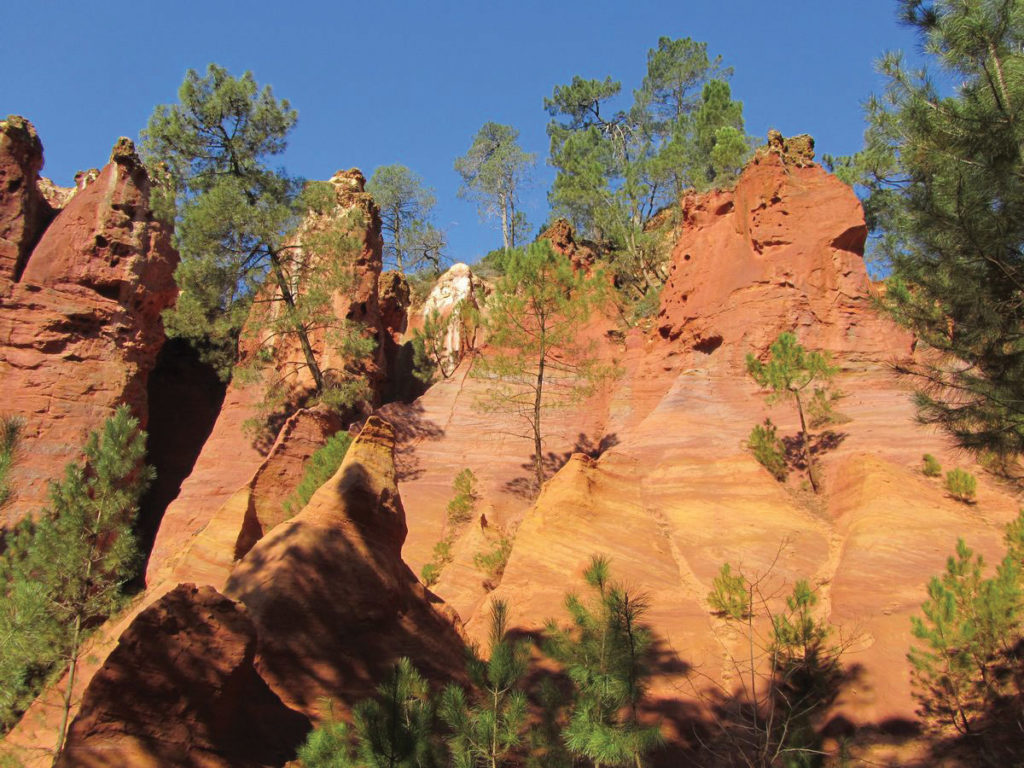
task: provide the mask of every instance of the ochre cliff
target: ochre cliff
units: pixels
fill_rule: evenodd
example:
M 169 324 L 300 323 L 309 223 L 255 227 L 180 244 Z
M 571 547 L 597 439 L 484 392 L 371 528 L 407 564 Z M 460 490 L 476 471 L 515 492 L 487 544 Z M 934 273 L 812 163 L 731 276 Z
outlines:
M 410 522 L 404 557 L 418 571 L 445 530 L 445 507 L 455 473 L 469 466 L 481 481 L 480 520 L 463 531 L 434 590 L 458 612 L 474 640 L 485 637 L 487 605 L 494 598 L 508 600 L 516 624 L 535 631 L 549 617 L 564 618 L 564 593 L 582 586 L 581 574 L 594 553 L 611 556 L 613 575 L 649 597 L 660 658 L 652 693 L 668 734 L 684 738 L 689 728 L 679 701 L 704 702 L 737 684 L 734 660 L 744 656 L 743 637 L 714 616 L 706 598 L 724 561 L 763 581 L 775 609 L 796 580 L 806 578 L 820 590 L 820 610 L 846 648 L 843 661 L 860 672 L 842 691 L 833 713 L 844 727 L 889 727 L 916 721 L 906 654 L 910 642 L 909 617 L 919 612 L 928 579 L 940 571 L 960 535 L 991 561 L 1002 551 L 1002 527 L 1017 511 L 1017 498 L 937 433 L 916 423 L 908 383 L 895 376 L 890 362 L 914 353 L 913 339 L 875 310 L 862 254 L 867 229 L 854 192 L 808 160 L 768 151 L 747 167 L 733 190 L 684 197 L 660 310 L 650 330 L 611 334 L 603 350 L 624 372 L 616 382 L 576 411 L 548 414 L 546 448 L 556 473 L 533 505 L 519 496 L 532 448 L 513 419 L 473 408 L 484 387 L 463 368 L 410 406 L 387 407 L 402 433 L 400 486 Z M 751 428 L 769 414 L 783 435 L 797 434 L 796 410 L 783 402 L 771 408 L 744 368 L 747 352 L 761 357 L 781 331 L 795 331 L 804 347 L 831 351 L 838 374 L 840 423 L 822 429 L 823 495 L 802 488 L 799 472 L 780 485 L 745 449 Z M 956 502 L 919 470 L 923 452 L 934 453 L 945 466 L 965 466 L 980 477 L 977 507 Z M 493 543 L 497 526 L 515 535 L 512 553 L 500 585 L 490 594 L 472 557 Z

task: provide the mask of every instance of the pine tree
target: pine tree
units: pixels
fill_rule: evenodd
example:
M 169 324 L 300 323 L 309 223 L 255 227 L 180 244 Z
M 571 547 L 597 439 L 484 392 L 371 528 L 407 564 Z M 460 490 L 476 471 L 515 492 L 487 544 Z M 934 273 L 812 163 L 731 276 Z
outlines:
M 920 418 L 943 427 L 965 447 L 1011 458 L 1024 450 L 1024 306 L 1019 299 L 1024 278 L 1024 10 L 1018 0 L 941 1 L 900 0 L 902 19 L 917 31 L 920 42 L 947 79 L 958 84 L 948 97 L 926 72 L 909 71 L 899 54 L 887 54 L 879 65 L 888 82 L 885 94 L 869 101 L 866 147 L 846 173 L 851 180 L 865 185 L 870 193 L 865 202 L 870 225 L 880 234 L 879 254 L 892 270 L 884 300 L 892 314 L 938 356 L 920 355 L 903 369 L 919 383 L 916 399 Z
M 717 720 L 729 752 L 741 756 L 745 764 L 762 768 L 779 765 L 794 768 L 820 764 L 821 740 L 816 731 L 820 718 L 835 698 L 840 680 L 840 649 L 831 644 L 831 628 L 825 620 L 816 616 L 817 595 L 806 580 L 797 581 L 782 610 L 773 614 L 768 608 L 768 600 L 762 591 L 769 573 L 751 579 L 725 562 L 715 580 L 707 601 L 720 617 L 740 627 L 747 658 L 732 660 L 743 686 L 734 710 L 722 709 L 723 717 Z M 771 618 L 770 635 L 759 634 L 756 621 L 759 615 Z
M 454 765 L 458 768 L 496 768 L 508 764 L 507 757 L 521 745 L 527 712 L 526 696 L 521 688 L 522 680 L 526 672 L 529 653 L 528 643 L 516 641 L 508 637 L 508 607 L 504 601 L 496 600 L 491 604 L 490 657 L 485 662 L 471 649 L 468 669 L 473 688 L 469 694 L 459 685 L 449 685 L 443 692 L 439 712 L 441 718 L 451 730 L 448 742 Z
M 305 183 L 270 167 L 271 159 L 285 151 L 287 137 L 298 117 L 287 101 L 276 99 L 270 87 L 260 88 L 250 72 L 236 79 L 223 68 L 210 64 L 204 77 L 189 69 L 179 92 L 180 103 L 156 107 L 143 134 L 143 154 L 166 199 L 165 215 L 175 218 L 175 241 L 182 258 L 174 277 L 181 291 L 176 306 L 164 316 L 170 334 L 188 339 L 227 379 L 236 361 L 238 339 L 245 325 L 248 344 L 255 347 L 249 358 L 253 372 L 272 370 L 282 375 L 270 383 L 269 409 L 284 403 L 301 373 L 312 379 L 313 395 L 335 406 L 349 406 L 364 393 L 359 377 L 345 368 L 324 369 L 325 346 L 334 349 L 343 362 L 369 354 L 374 342 L 333 311 L 333 298 L 351 288 L 354 244 L 348 232 L 364 223 L 358 210 L 344 217 L 335 215 L 335 192 L 328 183 Z M 274 360 L 274 351 L 294 343 L 303 362 L 283 371 L 282 360 Z
M 372 195 L 380 210 L 382 235 L 384 239 L 383 262 L 385 267 L 407 274 L 426 269 L 436 276 L 440 273 L 446 244 L 444 233 L 438 230 L 430 223 L 431 213 L 436 201 L 432 191 L 424 186 L 419 176 L 403 165 L 395 164 L 377 168 L 366 184 L 366 191 Z
M 622 104 L 622 84 L 608 77 L 603 80 L 574 77 L 569 84 L 557 86 L 543 104 L 551 117 L 547 130 L 550 141 L 549 163 L 558 170 L 548 198 L 554 213 L 571 221 L 576 232 L 609 246 L 617 283 L 636 300 L 658 289 L 665 279 L 660 233 L 650 232 L 648 226 L 657 212 L 676 202 L 685 190 L 729 183 L 750 151 L 743 129 L 742 104 L 733 100 L 726 80 L 731 74 L 719 58 L 709 59 L 706 44 L 686 38 L 674 40 L 663 36 L 648 54 L 647 73 L 630 106 Z
M 809 479 L 816 493 L 820 490 L 820 484 L 816 474 L 810 449 L 810 438 L 805 411 L 804 398 L 809 395 L 821 402 L 829 399 L 818 394 L 827 391 L 830 382 L 837 372 L 824 354 L 807 350 L 797 343 L 794 333 L 785 332 L 770 346 L 770 356 L 767 363 L 763 363 L 748 352 L 746 359 L 747 372 L 760 387 L 771 390 L 769 402 L 774 402 L 780 399 L 792 399 L 797 409 L 800 422 L 800 439 L 803 456 Z
M 353 707 L 353 724 L 351 728 L 331 717 L 310 733 L 297 755 L 306 768 L 430 768 L 438 763 L 433 734 L 434 712 L 428 685 L 409 660 L 403 657 L 377 689 L 377 696 L 363 700 Z
M 83 464 L 68 464 L 62 480 L 50 485 L 49 504 L 36 521 L 20 525 L 9 540 L 0 565 L 0 585 L 17 614 L 3 611 L 0 629 L 17 638 L 27 670 L 15 684 L 23 687 L 29 677 L 58 664 L 67 668 L 61 721 L 55 755 L 63 749 L 79 658 L 88 629 L 114 613 L 124 599 L 123 585 L 133 577 L 139 560 L 133 528 L 140 498 L 155 474 L 143 464 L 146 438 L 127 406 L 120 406 L 99 432 L 89 435 Z
M 583 575 L 594 596 L 587 603 L 574 594 L 567 595 L 566 604 L 572 623 L 568 628 L 561 628 L 552 620 L 547 625 L 548 652 L 563 665 L 575 688 L 575 698 L 564 735 L 565 743 L 572 754 L 588 761 L 596 768 L 604 766 L 641 766 L 646 755 L 662 743 L 659 727 L 641 725 L 639 711 L 649 675 L 648 662 L 653 639 L 650 630 L 642 621 L 647 605 L 646 599 L 611 581 L 609 560 L 596 555 Z
M 607 286 L 599 274 L 588 275 L 574 269 L 568 258 L 554 251 L 548 240 L 539 240 L 522 249 L 511 251 L 506 273 L 498 282 L 488 301 L 484 320 L 489 350 L 475 360 L 471 375 L 487 381 L 487 390 L 477 404 L 482 410 L 509 413 L 519 417 L 528 427 L 527 437 L 532 439 L 535 489 L 539 492 L 546 476 L 543 461 L 544 415 L 547 410 L 570 405 L 589 395 L 597 385 L 614 374 L 614 370 L 600 364 L 591 345 L 579 341 L 579 331 L 593 308 L 601 308 Z
M 511 126 L 488 122 L 479 130 L 466 154 L 455 161 L 455 169 L 464 180 L 458 196 L 478 201 L 480 216 L 499 220 L 505 253 L 523 240 L 527 226 L 524 214 L 517 209 L 520 191 L 529 179 L 531 169 L 536 161 L 536 156 L 523 150 L 518 143 L 518 131 Z
M 1005 693 L 1008 681 L 1001 671 L 1008 655 L 1020 636 L 1023 605 L 1019 553 L 1014 545 L 1020 528 L 1019 521 L 1008 528 L 1009 553 L 999 565 L 994 576 L 985 578 L 985 562 L 959 539 L 955 555 L 948 559 L 945 573 L 932 578 L 928 585 L 928 599 L 922 606 L 923 617 L 912 617 L 912 633 L 919 642 L 907 655 L 913 667 L 913 683 L 922 714 L 932 725 L 951 726 L 963 734 L 975 734 L 986 716 Z

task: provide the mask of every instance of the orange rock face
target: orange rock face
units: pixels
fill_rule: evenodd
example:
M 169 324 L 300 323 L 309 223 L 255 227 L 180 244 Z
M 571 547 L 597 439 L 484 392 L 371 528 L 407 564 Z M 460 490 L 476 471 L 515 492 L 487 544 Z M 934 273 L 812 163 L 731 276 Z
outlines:
M 255 768 L 281 765 L 293 757 L 311 725 L 304 716 L 286 708 L 255 670 L 256 633 L 244 607 L 206 587 L 182 584 L 140 613 L 121 636 L 118 644 L 91 682 L 78 715 L 69 730 L 66 747 L 57 764 L 61 768 L 97 768 L 101 766 L 201 766 L 205 768 Z
M 673 713 L 696 712 L 716 694 L 739 688 L 747 639 L 713 614 L 706 597 L 723 562 L 762 582 L 773 611 L 797 579 L 807 579 L 819 590 L 819 612 L 846 648 L 843 661 L 860 672 L 842 691 L 833 712 L 854 728 L 917 721 L 906 654 L 911 641 L 909 617 L 920 612 L 928 579 L 942 570 L 960 535 L 991 562 L 1001 557 L 1002 526 L 1015 515 L 1019 500 L 936 432 L 915 423 L 909 383 L 894 375 L 890 362 L 913 354 L 913 339 L 875 310 L 861 253 L 867 231 L 854 192 L 812 163 L 802 144 L 793 161 L 778 152 L 761 153 L 731 191 L 687 196 L 659 314 L 649 335 L 635 328 L 603 348 L 624 372 L 610 389 L 573 412 L 549 414 L 547 450 L 555 468 L 565 462 L 576 438 L 582 449 L 549 481 L 535 504 L 516 493 L 530 449 L 510 418 L 473 409 L 484 386 L 461 371 L 406 408 L 388 406 L 407 438 L 399 447 L 402 492 L 411 529 L 403 554 L 415 570 L 429 560 L 432 547 L 445 533 L 451 477 L 465 466 L 479 477 L 478 522 L 461 531 L 434 591 L 457 610 L 473 639 L 484 639 L 488 604 L 496 596 L 509 602 L 514 622 L 533 631 L 549 617 L 565 618 L 563 599 L 569 589 L 583 590 L 582 573 L 594 553 L 610 556 L 614 577 L 650 598 L 649 619 L 658 637 L 659 659 L 652 695 L 668 736 L 684 741 L 693 723 Z M 768 416 L 791 438 L 799 428 L 794 406 L 783 402 L 771 407 L 745 371 L 746 354 L 762 355 L 782 331 L 795 331 L 805 348 L 830 351 L 838 367 L 840 422 L 819 429 L 825 493 L 817 497 L 801 486 L 801 472 L 780 485 L 744 447 L 751 428 Z M 946 467 L 964 466 L 980 478 L 977 506 L 959 504 L 919 471 L 923 452 L 934 453 Z M 472 556 L 491 545 L 496 524 L 515 534 L 512 553 L 498 588 L 488 595 Z
M 23 449 L 33 459 L 15 463 L 12 478 L 18 495 L 2 522 L 11 522 L 36 511 L 44 501 L 47 482 L 59 476 L 67 462 L 77 459 L 89 431 L 98 427 L 118 403 L 128 403 L 144 423 L 147 415 L 146 382 L 165 337 L 159 313 L 177 297 L 172 275 L 178 257 L 170 244 L 168 229 L 154 218 L 148 207 L 149 181 L 129 141 L 123 138 L 97 180 L 74 196 L 42 235 L 14 280 L 0 283 L 0 384 L 5 394 L 4 410 L 25 418 Z
M 39 172 L 43 165 L 43 148 L 33 125 L 22 117 L 13 115 L 0 122 L 0 285 L 18 279 L 38 238 L 54 214 L 38 185 Z

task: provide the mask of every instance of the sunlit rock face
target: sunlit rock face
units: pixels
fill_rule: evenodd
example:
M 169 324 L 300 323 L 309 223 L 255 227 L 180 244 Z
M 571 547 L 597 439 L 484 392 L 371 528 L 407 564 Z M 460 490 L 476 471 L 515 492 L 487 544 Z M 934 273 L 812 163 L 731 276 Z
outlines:
M 35 136 L 29 123 L 14 131 L 9 119 L 0 133 L 0 165 L 5 167 L 10 190 L 12 155 L 24 160 L 18 188 L 36 191 L 20 196 L 20 241 L 3 240 L 0 252 L 0 383 L 5 399 L 3 410 L 24 419 L 23 451 L 33 460 L 16 462 L 11 477 L 18 494 L 0 522 L 11 523 L 38 510 L 45 501 L 47 483 L 60 476 L 66 464 L 79 458 L 87 434 L 99 427 L 119 403 L 128 403 L 144 425 L 148 416 L 147 381 L 165 337 L 160 314 L 178 295 L 171 275 L 179 258 L 170 243 L 170 228 L 155 218 L 149 207 L 150 182 L 130 140 L 120 139 L 98 177 L 75 194 L 51 221 L 32 217 L 42 206 L 53 213 L 35 186 L 42 153 L 37 141 L 27 149 L 15 143 L 16 136 Z M 8 194 L 0 201 L 0 210 L 8 211 L 17 201 Z M 35 240 L 29 235 L 42 224 L 46 224 Z M 15 233 L 9 222 L 5 230 L 7 239 Z

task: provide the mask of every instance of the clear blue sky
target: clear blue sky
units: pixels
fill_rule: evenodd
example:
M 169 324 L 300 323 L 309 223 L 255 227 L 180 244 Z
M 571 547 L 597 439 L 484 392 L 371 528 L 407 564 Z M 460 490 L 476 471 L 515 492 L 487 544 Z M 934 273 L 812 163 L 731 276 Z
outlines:
M 448 231 L 451 257 L 471 262 L 501 242 L 494 225 L 479 220 L 474 206 L 455 197 L 460 180 L 452 166 L 484 121 L 508 122 L 520 130 L 522 146 L 538 155 L 536 182 L 523 194 L 532 228 L 547 218 L 546 191 L 554 174 L 544 163 L 548 149 L 542 99 L 573 76 L 618 78 L 627 93 L 643 79 L 647 51 L 663 36 L 699 39 L 734 68 L 733 95 L 744 102 L 747 131 L 762 138 L 770 127 L 787 134 L 812 133 L 820 153 L 847 154 L 861 147 L 864 99 L 882 88 L 873 63 L 887 49 L 915 52 L 916 40 L 896 20 L 895 0 L 791 0 L 775 3 L 753 0 L 520 1 L 381 0 L 377 2 L 149 1 L 112 3 L 104 0 L 0 2 L 0 28 L 4 29 L 4 74 L 0 84 L 0 114 L 22 114 L 35 123 L 45 147 L 45 175 L 66 186 L 77 169 L 103 165 L 118 135 L 138 136 L 155 104 L 173 102 L 186 69 L 217 62 L 237 75 L 247 69 L 300 111 L 283 163 L 292 174 L 325 179 L 339 168 L 360 167 L 368 177 L 379 164 L 403 163 L 418 173 L 437 194 L 436 223 Z

